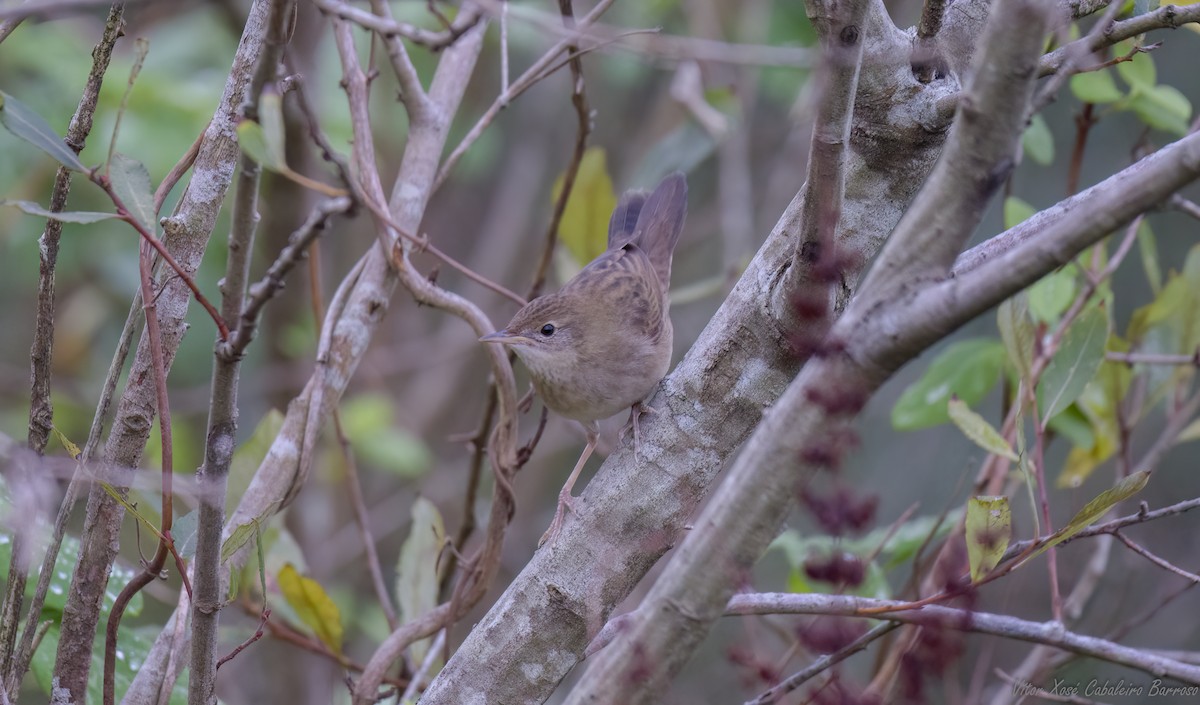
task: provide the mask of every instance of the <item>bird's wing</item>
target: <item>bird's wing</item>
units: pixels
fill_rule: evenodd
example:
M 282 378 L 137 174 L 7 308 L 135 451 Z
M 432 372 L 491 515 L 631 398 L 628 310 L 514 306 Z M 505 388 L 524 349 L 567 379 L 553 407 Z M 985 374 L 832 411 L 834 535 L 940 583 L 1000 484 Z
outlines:
M 623 316 L 630 326 L 643 332 L 646 337 L 656 339 L 662 333 L 666 292 L 647 253 L 631 242 L 620 248 L 607 251 L 588 265 L 564 287 L 584 292 L 599 305 L 608 307 L 610 312 Z

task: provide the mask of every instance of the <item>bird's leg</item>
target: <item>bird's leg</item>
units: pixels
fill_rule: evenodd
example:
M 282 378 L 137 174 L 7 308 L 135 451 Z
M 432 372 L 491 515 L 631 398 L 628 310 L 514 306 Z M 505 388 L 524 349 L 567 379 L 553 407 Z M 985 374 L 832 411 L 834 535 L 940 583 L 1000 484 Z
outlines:
M 619 436 L 621 440 L 632 430 L 634 442 L 635 461 L 639 461 L 640 442 L 639 421 L 640 416 L 644 414 L 654 414 L 659 413 L 653 408 L 638 400 L 631 408 L 629 420 L 620 432 Z
M 587 443 L 580 457 L 565 484 L 560 492 L 555 515 L 550 526 L 540 539 L 538 545 L 540 547 L 555 538 L 560 530 L 565 519 L 567 509 L 573 509 L 574 498 L 571 493 L 575 482 L 594 450 L 598 439 L 598 430 L 594 422 L 586 426 Z
M 532 406 L 535 394 L 535 390 L 531 385 L 528 391 L 518 402 L 517 407 L 519 412 L 523 414 L 528 413 Z

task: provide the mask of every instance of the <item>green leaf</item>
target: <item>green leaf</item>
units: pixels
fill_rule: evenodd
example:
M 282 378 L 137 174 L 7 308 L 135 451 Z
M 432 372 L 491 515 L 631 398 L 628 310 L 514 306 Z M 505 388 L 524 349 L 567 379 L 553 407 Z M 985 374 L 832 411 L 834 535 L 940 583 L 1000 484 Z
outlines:
M 604 252 L 607 246 L 608 220 L 617 203 L 606 165 L 606 155 L 603 149 L 594 147 L 586 151 L 582 160 L 559 227 L 558 237 L 579 266 L 584 266 Z M 564 176 L 560 175 L 553 186 L 551 200 L 556 203 L 563 189 Z
M 274 500 L 267 507 L 261 515 L 237 526 L 224 541 L 222 545 L 221 556 L 222 563 L 227 561 L 252 539 L 260 535 L 265 529 L 266 522 L 274 513 L 280 500 Z
M 1008 498 L 1001 496 L 977 496 L 969 499 L 966 512 L 965 531 L 971 580 L 977 582 L 986 576 L 997 565 L 1007 549 L 1011 536 L 1011 511 Z
M 69 223 L 87 224 L 120 217 L 115 213 L 76 211 L 52 212 L 38 204 L 30 201 L 0 199 L 0 206 L 10 206 L 15 207 L 30 215 L 38 216 Z
M 1053 136 L 1044 118 L 1039 114 L 1034 114 L 1029 126 L 1023 134 L 1022 143 L 1024 151 L 1035 163 L 1045 166 L 1053 162 L 1055 153 Z
M 1028 297 L 1025 292 L 1021 292 L 999 305 L 997 313 L 997 325 L 1009 359 L 1018 373 L 1021 379 L 1027 379 L 1030 375 L 1033 363 L 1035 330 L 1029 311 Z
M 248 488 L 254 475 L 269 451 L 283 424 L 284 416 L 279 410 L 272 408 L 260 420 L 249 437 L 237 447 L 231 460 L 227 483 L 226 512 L 232 514 L 237 504 Z
M 41 116 L 29 107 L 8 94 L 0 90 L 0 123 L 17 137 L 31 144 L 54 158 L 65 167 L 83 172 L 88 171 L 76 154 Z
M 137 160 L 122 154 L 118 153 L 113 155 L 112 161 L 109 166 L 109 175 L 114 193 L 123 203 L 128 213 L 151 233 L 156 231 L 157 216 L 154 205 L 154 191 L 147 168 Z
M 1073 75 L 1070 80 L 1070 86 L 1073 94 L 1083 103 L 1102 104 L 1111 103 L 1121 99 L 1124 94 L 1117 86 L 1108 70 L 1100 70 Z
M 1091 449 L 1096 445 L 1096 438 L 1090 422 L 1076 404 L 1072 404 L 1050 420 L 1047 425 L 1048 428 L 1068 440 L 1074 448 Z
M 60 619 L 69 592 L 73 569 L 80 561 L 80 540 L 67 534 L 63 539 L 51 576 L 43 608 L 43 617 L 56 620 Z M 110 577 L 103 596 L 101 606 L 102 621 L 109 613 L 122 588 L 135 577 L 136 571 L 118 562 L 112 567 Z M 10 566 L 12 545 L 10 535 L 0 533 L 0 580 L 6 580 Z M 125 616 L 136 616 L 141 613 L 143 606 L 142 593 L 137 593 L 126 607 Z M 26 586 L 26 598 L 31 599 L 38 581 L 30 579 Z
M 1118 63 L 1116 67 L 1118 74 L 1131 88 L 1143 90 L 1154 88 L 1156 83 L 1156 70 L 1153 58 L 1149 53 L 1139 52 L 1133 56 L 1131 60 Z
M 969 405 L 978 404 L 996 384 L 1003 369 L 1006 357 L 1004 345 L 998 340 L 991 338 L 975 338 L 954 343 L 942 351 L 932 362 L 922 377 L 907 388 L 893 407 L 891 417 L 894 428 L 901 430 L 915 430 L 934 426 L 950 421 L 946 405 L 954 395 Z
M 411 508 L 412 527 L 400 550 L 396 582 L 396 594 L 403 622 L 412 622 L 435 608 L 438 604 L 439 582 L 437 564 L 445 539 L 443 520 L 435 504 L 422 497 L 418 497 Z M 412 645 L 412 658 L 419 664 L 424 658 L 430 643 L 428 638 Z
M 303 623 L 312 629 L 315 635 L 336 654 L 342 654 L 343 629 L 339 611 L 337 606 L 317 581 L 300 575 L 292 564 L 288 562 L 278 574 L 278 584 L 285 599 Z
M 1069 265 L 1047 275 L 1031 286 L 1028 290 L 1030 312 L 1035 320 L 1054 325 L 1073 302 L 1076 291 L 1074 268 Z
M 118 644 L 114 666 L 114 693 L 116 702 L 121 702 L 146 659 L 154 642 L 154 634 L 144 629 L 127 629 L 123 627 L 119 629 Z M 47 694 L 51 694 L 55 677 L 54 666 L 60 638 L 60 627 L 56 624 L 48 629 L 30 663 L 30 670 L 39 687 Z M 88 703 L 103 703 L 104 635 L 102 629 L 93 645 L 86 689 Z M 185 705 L 188 701 L 187 687 L 189 670 L 185 668 L 174 685 L 168 700 L 168 705 Z M 84 702 L 81 697 L 74 702 Z
M 174 520 L 171 533 L 177 551 L 182 558 L 189 559 L 195 555 L 196 549 L 196 535 L 198 527 L 199 510 L 193 510 Z
M 363 461 L 374 467 L 387 470 L 405 478 L 414 478 L 422 475 L 432 466 L 432 455 L 428 447 L 422 439 L 409 431 L 395 425 L 395 410 L 393 400 L 385 395 L 370 393 L 358 395 L 346 402 L 341 413 L 345 433 L 355 452 Z
M 1159 85 L 1140 90 L 1131 97 L 1130 106 L 1142 121 L 1150 127 L 1182 136 L 1188 133 L 1192 107 L 1187 98 L 1176 87 L 1165 85 Z
M 1011 196 L 1005 199 L 1003 210 L 1004 221 L 1004 225 L 1006 229 L 1014 227 L 1035 214 L 1036 210 L 1029 204 L 1023 200 L 1015 196 Z
M 1150 475 L 1149 471 L 1142 470 L 1134 473 L 1122 479 L 1111 488 L 1102 493 L 1087 504 L 1061 529 L 1030 557 L 1036 557 L 1050 548 L 1070 538 L 1095 522 L 1106 514 L 1110 508 L 1140 492 L 1147 485 Z
M 274 171 L 281 171 L 286 168 L 284 154 L 274 151 L 261 125 L 251 120 L 243 119 L 237 126 L 238 143 L 243 152 L 265 168 Z
M 1067 329 L 1059 348 L 1040 379 L 1038 387 L 1039 408 L 1043 425 L 1077 399 L 1095 375 L 1104 359 L 1105 347 L 1108 336 L 1108 314 L 1102 307 L 1092 307 L 1083 312 Z
M 1014 462 L 1018 461 L 1018 456 L 999 432 L 980 415 L 973 411 L 961 399 L 953 398 L 948 403 L 948 414 L 952 422 L 974 443 L 991 454 L 998 455 Z
M 1137 238 L 1140 256 L 1145 275 L 1153 293 L 1157 296 L 1162 288 L 1162 273 L 1157 250 L 1157 241 L 1148 222 L 1144 219 L 1139 226 Z
M 1132 379 L 1132 373 L 1129 367 L 1123 364 L 1105 361 L 1092 381 L 1087 385 L 1075 404 L 1057 418 L 1067 417 L 1071 409 L 1086 418 L 1092 437 L 1090 444 L 1076 443 L 1070 452 L 1056 481 L 1056 486 L 1060 488 L 1078 487 L 1089 477 L 1093 470 L 1115 453 L 1120 443 L 1119 406 L 1126 396 Z M 1105 350 L 1123 352 L 1127 350 L 1127 345 L 1117 337 L 1111 335 Z

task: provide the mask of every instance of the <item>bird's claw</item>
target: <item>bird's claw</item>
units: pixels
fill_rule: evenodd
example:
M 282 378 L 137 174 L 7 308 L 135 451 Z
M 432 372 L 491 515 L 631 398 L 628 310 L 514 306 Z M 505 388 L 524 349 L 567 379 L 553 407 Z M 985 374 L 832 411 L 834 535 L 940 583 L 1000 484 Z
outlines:
M 538 548 L 555 539 L 560 531 L 565 520 L 567 510 L 575 511 L 575 499 L 570 493 L 569 488 L 565 488 L 560 493 L 555 515 L 550 526 L 539 540 L 538 544 Z

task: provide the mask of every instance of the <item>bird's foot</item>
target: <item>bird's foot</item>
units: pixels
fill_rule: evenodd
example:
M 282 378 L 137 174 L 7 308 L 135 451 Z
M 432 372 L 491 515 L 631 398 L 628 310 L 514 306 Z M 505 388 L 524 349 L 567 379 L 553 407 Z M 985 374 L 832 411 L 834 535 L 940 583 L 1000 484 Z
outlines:
M 565 520 L 565 517 L 568 510 L 575 511 L 575 498 L 571 495 L 569 487 L 564 487 L 560 493 L 555 515 L 550 526 L 539 540 L 538 547 L 540 548 L 548 542 L 553 541 L 559 533 Z
M 640 449 L 640 439 L 639 420 L 641 415 L 646 414 L 658 414 L 657 410 L 639 401 L 631 407 L 630 416 L 626 425 L 620 431 L 619 438 L 623 441 L 626 435 L 632 431 L 635 457 L 635 461 L 640 461 L 639 455 Z

